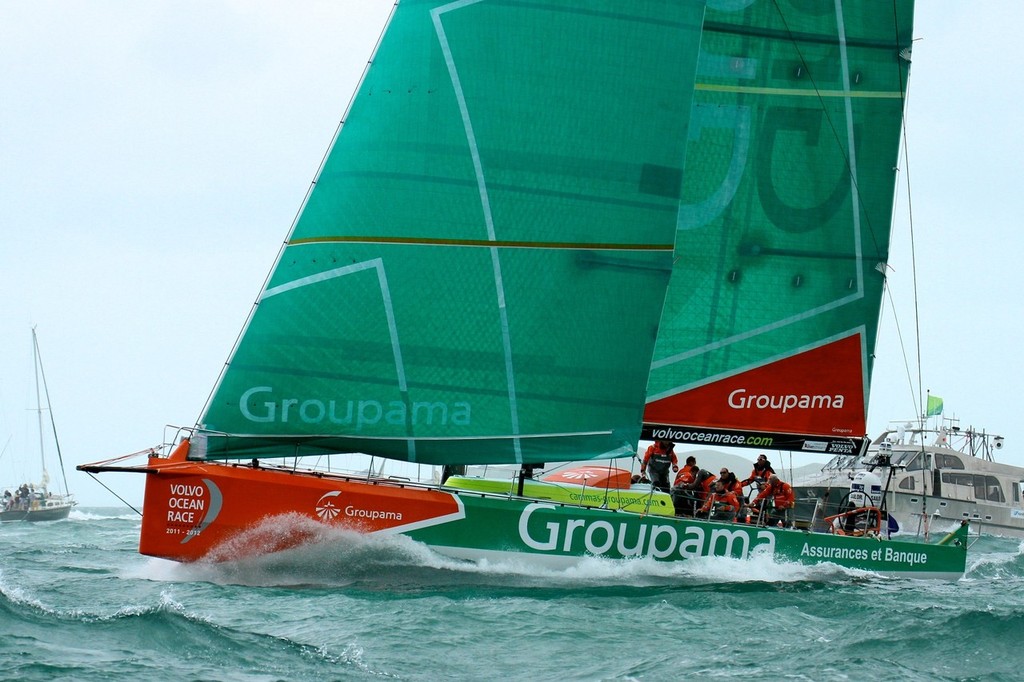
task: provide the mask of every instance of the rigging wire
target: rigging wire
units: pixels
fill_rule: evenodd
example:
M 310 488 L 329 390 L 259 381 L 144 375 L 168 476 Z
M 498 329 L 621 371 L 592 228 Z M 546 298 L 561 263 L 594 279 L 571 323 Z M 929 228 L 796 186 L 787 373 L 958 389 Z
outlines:
M 907 351 L 899 321 L 898 315 L 896 314 L 895 303 L 892 297 L 891 289 L 886 285 L 884 289 L 886 296 L 888 297 L 893 317 L 893 322 L 896 328 L 897 338 L 899 342 L 899 346 L 903 356 L 903 361 L 910 393 L 911 401 L 914 406 L 915 414 L 919 413 L 919 405 L 917 396 L 915 395 L 913 378 L 911 374 L 911 364 L 907 355 Z
M 898 161 L 902 160 L 906 186 L 908 231 L 910 242 L 911 272 L 911 291 L 914 307 L 914 330 L 917 377 L 916 387 L 911 371 L 911 363 L 907 356 L 907 348 L 904 339 L 891 289 L 886 278 L 884 288 L 889 300 L 906 371 L 908 385 L 915 414 L 923 414 L 923 396 L 921 396 L 922 378 L 920 344 L 920 322 L 918 304 L 918 282 L 916 266 L 916 246 L 914 236 L 913 205 L 912 200 L 907 115 L 909 89 L 903 81 L 903 72 L 899 69 L 901 104 L 904 114 L 901 118 L 901 152 Z M 896 201 L 901 184 L 896 181 L 890 224 L 895 225 L 898 201 Z M 897 8 L 897 0 L 892 0 L 893 24 L 897 37 L 899 34 L 899 14 Z M 899 58 L 911 63 L 911 51 L 900 51 Z M 902 167 L 898 165 L 893 171 L 900 173 Z
M 905 114 L 901 119 L 903 151 L 903 159 L 906 171 L 905 176 L 907 199 L 907 208 L 908 230 L 910 242 L 912 299 L 914 308 L 914 326 L 917 374 L 917 398 L 916 407 L 921 407 L 916 411 L 921 415 L 926 411 L 921 392 L 923 385 L 921 362 L 921 342 L 916 249 L 914 234 L 913 205 L 912 199 L 908 129 L 906 117 L 907 103 L 907 89 L 903 82 L 903 73 L 900 69 L 899 74 L 901 81 L 901 103 Z M 893 23 L 898 36 L 899 28 L 899 18 L 896 6 L 896 0 L 893 0 Z M 900 57 L 910 62 L 910 56 L 901 52 Z M 895 201 L 893 208 L 895 212 Z
M 910 243 L 911 271 L 911 283 L 917 376 L 916 397 L 910 368 L 895 312 L 895 307 L 893 303 L 893 312 L 904 356 L 904 363 L 907 370 L 909 387 L 914 400 L 916 414 L 921 415 L 919 421 L 921 432 L 919 457 L 922 457 L 922 489 L 919 533 L 922 529 L 925 541 L 930 540 L 930 526 L 927 514 L 927 504 L 929 484 L 929 476 L 925 472 L 929 471 L 925 446 L 924 430 L 927 408 L 922 394 L 923 382 L 921 356 L 921 340 L 916 248 L 913 214 L 907 117 L 907 91 L 902 82 L 902 71 L 900 71 L 902 99 L 904 115 L 901 120 L 902 156 L 906 172 L 904 176 L 906 185 L 908 232 Z M 897 32 L 899 28 L 896 0 L 893 0 L 893 22 Z M 911 58 L 909 54 L 901 52 L 899 56 L 909 62 Z M 896 206 L 894 201 L 893 207 L 894 215 Z
M 129 508 L 141 517 L 143 516 L 142 512 L 128 502 L 121 496 L 100 480 L 97 476 L 90 472 L 85 472 L 94 480 Z
M 896 62 L 899 87 L 901 109 L 904 114 L 901 118 L 903 149 L 902 156 L 907 169 L 906 173 L 908 216 L 911 246 L 910 251 L 912 271 L 912 292 L 914 307 L 914 328 L 917 371 L 917 395 L 915 400 L 915 388 L 903 338 L 885 271 L 883 270 L 883 290 L 889 298 L 910 386 L 912 400 L 915 404 L 915 412 L 922 414 L 924 410 L 918 409 L 922 404 L 921 388 L 923 384 L 921 365 L 920 338 L 920 320 L 918 302 L 918 285 L 913 224 L 912 199 L 910 188 L 909 157 L 909 147 L 907 137 L 906 111 L 908 98 L 907 87 L 899 60 L 910 62 L 910 52 L 905 48 L 899 51 Z M 816 82 L 797 41 L 789 26 L 777 0 L 773 0 L 773 6 L 786 31 L 820 103 L 822 113 L 843 156 L 854 188 L 859 191 L 858 181 L 853 169 L 849 151 L 842 144 L 842 139 L 825 105 L 824 98 Z M 875 247 L 875 252 L 884 261 L 888 260 L 888 254 L 881 254 L 870 214 L 864 212 L 866 232 L 870 235 Z M 898 0 L 892 0 L 894 43 L 899 46 L 900 29 Z M 889 224 L 891 231 L 895 216 L 896 203 L 894 198 Z M 837 20 L 842 20 L 842 7 L 837 3 Z M 927 498 L 927 481 L 924 481 L 925 494 Z M 892 169 L 898 173 L 899 167 Z M 927 520 L 925 532 L 927 538 Z

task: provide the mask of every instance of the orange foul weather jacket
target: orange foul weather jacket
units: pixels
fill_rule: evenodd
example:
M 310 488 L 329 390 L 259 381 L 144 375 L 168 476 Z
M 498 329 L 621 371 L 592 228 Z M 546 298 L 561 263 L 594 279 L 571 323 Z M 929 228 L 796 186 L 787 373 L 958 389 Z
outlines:
M 713 493 L 699 510 L 698 513 L 706 513 L 713 510 L 720 511 L 727 510 L 733 513 L 739 512 L 740 504 L 735 494 L 729 490 L 721 493 Z
M 674 469 L 678 469 L 678 461 L 673 449 L 666 450 L 661 447 L 659 443 L 655 443 L 648 447 L 642 460 L 641 467 L 642 475 L 648 471 L 653 475 L 659 472 L 667 472 L 670 466 Z
M 780 480 L 778 483 L 770 484 L 764 488 L 753 502 L 755 506 L 761 503 L 761 501 L 772 497 L 775 509 L 789 509 L 794 507 L 795 503 L 795 496 L 791 486 L 787 483 Z
M 674 480 L 673 486 L 678 487 L 687 485 L 693 482 L 699 470 L 695 465 L 681 467 Z
M 750 485 L 753 481 L 758 480 L 764 481 L 771 475 L 776 473 L 769 462 L 765 462 L 762 464 L 755 462 L 750 477 L 740 482 L 744 486 Z

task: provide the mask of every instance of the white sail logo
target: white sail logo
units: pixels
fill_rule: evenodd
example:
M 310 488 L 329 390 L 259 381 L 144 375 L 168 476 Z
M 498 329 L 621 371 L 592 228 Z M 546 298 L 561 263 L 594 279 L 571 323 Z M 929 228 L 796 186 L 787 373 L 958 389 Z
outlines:
M 239 401 L 239 408 L 244 418 L 255 423 L 276 423 L 331 424 L 343 426 L 354 426 L 355 431 L 382 423 L 389 425 L 468 426 L 471 421 L 471 405 L 467 402 L 413 402 L 408 405 L 402 401 L 356 400 L 343 400 L 293 397 L 276 398 L 273 386 L 255 386 L 244 392 Z
M 330 521 L 337 517 L 340 513 L 339 507 L 335 505 L 335 500 L 342 492 L 337 490 L 324 494 L 317 502 L 315 506 L 315 511 L 318 517 L 325 521 Z
M 800 394 L 772 395 L 748 394 L 747 389 L 741 388 L 733 391 L 729 394 L 728 401 L 729 406 L 734 409 L 740 409 L 775 410 L 784 413 L 792 409 L 842 409 L 845 401 L 844 395 L 816 395 Z

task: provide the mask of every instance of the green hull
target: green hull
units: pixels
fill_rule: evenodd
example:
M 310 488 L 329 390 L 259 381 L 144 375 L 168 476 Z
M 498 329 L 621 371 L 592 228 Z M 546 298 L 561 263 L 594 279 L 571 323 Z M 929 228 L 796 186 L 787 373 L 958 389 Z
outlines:
M 505 561 L 554 569 L 569 568 L 590 556 L 619 561 L 640 558 L 669 562 L 708 557 L 757 558 L 811 565 L 830 564 L 892 576 L 957 580 L 966 567 L 967 525 L 963 525 L 942 542 L 932 544 L 848 536 L 636 513 L 475 491 L 382 479 L 356 479 L 335 474 L 191 461 L 186 458 L 186 448 L 179 448 L 171 458 L 150 458 L 144 470 L 148 475 L 139 552 L 183 562 L 263 554 L 318 539 L 304 530 L 288 537 L 269 536 L 253 530 L 260 519 L 301 518 L 367 534 L 403 535 L 447 556 L 473 561 Z
M 571 566 L 586 556 L 627 560 L 646 556 L 664 562 L 715 556 L 745 559 L 764 553 L 779 561 L 813 565 L 828 563 L 887 576 L 955 580 L 963 576 L 966 567 L 967 529 L 966 524 L 939 543 L 843 536 L 805 531 L 645 515 L 510 498 L 457 494 L 464 511 L 464 518 L 404 532 L 445 555 L 470 560 L 513 558 L 554 568 Z
M 670 495 L 647 486 L 643 489 L 607 489 L 561 484 L 527 479 L 523 485 L 522 497 L 538 500 L 547 500 L 558 503 L 580 505 L 605 509 L 619 509 L 640 514 L 651 514 L 661 516 L 674 516 L 674 506 Z M 518 494 L 518 481 L 458 476 L 452 476 L 446 482 L 444 486 L 455 489 L 504 495 Z

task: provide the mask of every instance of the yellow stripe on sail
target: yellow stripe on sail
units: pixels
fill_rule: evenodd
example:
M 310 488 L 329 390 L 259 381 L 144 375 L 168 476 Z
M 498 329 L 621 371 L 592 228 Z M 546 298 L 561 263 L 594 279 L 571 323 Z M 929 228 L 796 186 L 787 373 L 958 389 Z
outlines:
M 889 91 L 820 90 L 745 86 L 710 84 L 696 84 L 695 89 L 699 91 L 736 93 L 745 94 L 768 95 L 803 97 L 845 98 L 898 99 L 902 98 L 902 93 Z
M 319 236 L 296 239 L 289 241 L 289 246 L 319 243 L 364 243 L 410 245 L 503 248 L 556 249 L 621 251 L 673 251 L 674 246 L 670 244 L 589 243 L 561 242 L 548 242 L 512 240 L 462 239 L 414 237 L 356 236 Z

